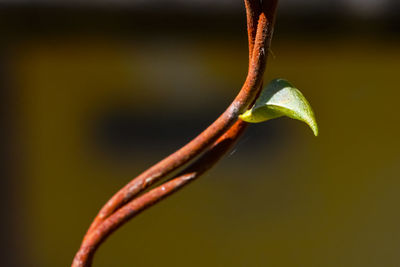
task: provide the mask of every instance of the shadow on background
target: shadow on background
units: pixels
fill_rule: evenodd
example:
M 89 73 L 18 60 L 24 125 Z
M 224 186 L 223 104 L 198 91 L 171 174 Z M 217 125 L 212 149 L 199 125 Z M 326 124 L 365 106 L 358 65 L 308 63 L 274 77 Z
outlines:
M 1 236 L 3 266 L 68 266 L 89 224 L 102 204 L 117 190 L 140 172 L 189 141 L 216 118 L 229 104 L 245 80 L 247 65 L 247 46 L 244 8 L 239 5 L 225 9 L 223 5 L 214 11 L 188 4 L 184 7 L 151 5 L 115 6 L 22 4 L 0 6 L 1 42 L 0 59 L 3 160 Z M 383 16 L 360 16 L 331 1 L 328 8 L 304 8 L 299 12 L 285 4 L 279 15 L 266 80 L 279 77 L 288 79 L 303 92 L 314 108 L 320 127 L 320 137 L 315 138 L 307 127 L 296 121 L 281 119 L 250 127 L 233 152 L 199 181 L 138 217 L 111 237 L 100 250 L 95 260 L 96 266 L 398 266 L 400 245 L 399 216 L 397 211 L 400 165 L 398 113 L 396 109 L 400 95 L 398 88 L 400 52 L 398 5 L 388 8 Z

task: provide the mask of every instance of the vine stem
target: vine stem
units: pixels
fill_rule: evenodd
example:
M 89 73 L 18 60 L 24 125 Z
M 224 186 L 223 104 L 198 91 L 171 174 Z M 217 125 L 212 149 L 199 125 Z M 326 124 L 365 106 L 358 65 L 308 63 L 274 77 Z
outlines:
M 172 194 L 198 177 L 210 168 L 232 147 L 246 127 L 246 123 L 237 119 L 254 101 L 260 91 L 268 53 L 272 36 L 276 9 L 278 0 L 263 1 L 257 0 L 245 0 L 249 41 L 249 71 L 245 82 L 239 94 L 225 112 L 210 126 L 198 136 L 182 148 L 155 165 L 130 182 L 113 196 L 100 211 L 91 225 L 74 259 L 72 267 L 91 267 L 92 259 L 97 249 L 106 238 L 125 223 L 144 210 Z M 191 161 L 203 152 L 200 158 L 169 181 L 139 196 L 137 196 L 150 186 Z

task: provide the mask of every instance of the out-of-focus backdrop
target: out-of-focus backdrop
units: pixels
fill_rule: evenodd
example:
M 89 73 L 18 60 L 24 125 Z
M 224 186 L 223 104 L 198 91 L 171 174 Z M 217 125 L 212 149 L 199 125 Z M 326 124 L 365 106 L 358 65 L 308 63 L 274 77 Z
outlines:
M 89 224 L 101 206 L 113 193 L 138 174 L 197 135 L 224 110 L 239 90 L 246 76 L 247 62 L 247 46 L 244 4 L 238 0 L 66 1 L 0 0 L 0 23 L 1 149 L 2 153 L 0 242 L 2 266 L 68 266 Z M 287 78 L 302 91 L 314 107 L 320 127 L 320 136 L 316 139 L 303 123 L 287 119 L 280 119 L 250 127 L 233 152 L 197 182 L 136 218 L 113 235 L 99 250 L 95 260 L 95 267 L 126 266 L 251 266 L 289 267 L 294 266 L 361 267 L 400 266 L 400 260 L 400 149 L 399 99 L 400 55 L 400 6 L 398 0 L 341 0 L 319 1 L 281 0 L 272 51 L 265 79 Z

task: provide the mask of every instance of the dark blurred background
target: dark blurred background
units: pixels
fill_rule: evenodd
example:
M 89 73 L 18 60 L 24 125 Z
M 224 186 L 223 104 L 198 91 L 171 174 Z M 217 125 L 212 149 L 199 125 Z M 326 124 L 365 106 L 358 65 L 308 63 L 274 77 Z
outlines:
M 64 1 L 0 0 L 0 56 L 2 177 L 0 181 L 2 215 L 0 222 L 1 266 L 69 266 L 87 228 L 100 207 L 117 190 L 142 171 L 189 141 L 208 125 L 229 105 L 245 79 L 247 67 L 247 49 L 245 11 L 242 1 L 218 0 Z M 305 124 L 284 118 L 251 126 L 234 151 L 197 182 L 136 218 L 113 235 L 98 252 L 94 265 L 99 267 L 122 266 L 347 266 L 400 266 L 400 216 L 398 211 L 400 179 L 399 102 L 400 46 L 400 5 L 398 0 L 341 0 L 320 1 L 281 0 L 272 51 L 265 79 L 286 78 L 296 85 L 310 101 L 316 113 L 321 135 L 315 139 Z

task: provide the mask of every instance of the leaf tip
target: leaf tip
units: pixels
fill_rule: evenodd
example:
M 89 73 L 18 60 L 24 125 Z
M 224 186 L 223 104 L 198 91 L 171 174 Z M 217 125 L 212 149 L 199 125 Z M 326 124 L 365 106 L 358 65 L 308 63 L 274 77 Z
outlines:
M 312 121 L 306 122 L 309 126 L 313 132 L 316 137 L 318 137 L 319 133 L 319 129 L 317 124 L 315 120 L 315 118 L 313 118 Z

